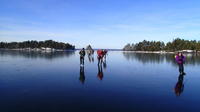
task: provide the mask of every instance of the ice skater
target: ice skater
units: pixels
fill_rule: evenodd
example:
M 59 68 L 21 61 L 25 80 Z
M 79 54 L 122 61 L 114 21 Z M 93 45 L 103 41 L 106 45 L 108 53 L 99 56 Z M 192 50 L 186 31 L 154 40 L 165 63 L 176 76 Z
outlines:
M 83 66 L 84 66 L 84 61 L 85 53 L 85 49 L 83 47 L 82 50 L 79 52 L 80 56 L 80 65 Z

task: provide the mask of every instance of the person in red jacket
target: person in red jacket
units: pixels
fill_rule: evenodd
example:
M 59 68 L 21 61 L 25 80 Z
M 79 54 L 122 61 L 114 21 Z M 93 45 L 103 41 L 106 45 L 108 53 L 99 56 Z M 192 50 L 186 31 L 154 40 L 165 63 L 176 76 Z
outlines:
M 97 50 L 97 53 L 98 65 L 101 64 L 102 64 L 103 60 L 103 54 L 104 56 L 103 50 Z

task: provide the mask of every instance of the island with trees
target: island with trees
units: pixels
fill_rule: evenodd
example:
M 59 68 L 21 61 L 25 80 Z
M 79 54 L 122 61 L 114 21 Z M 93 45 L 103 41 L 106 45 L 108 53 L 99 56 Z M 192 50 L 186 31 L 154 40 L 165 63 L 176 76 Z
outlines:
M 75 46 L 68 43 L 58 42 L 52 40 L 38 41 L 30 40 L 32 41 L 16 42 L 0 42 L 0 49 L 5 49 L 20 50 L 24 50 L 39 51 L 43 50 L 46 51 L 57 51 L 61 50 L 59 51 L 70 50 L 74 50 L 75 48 Z
M 142 51 L 140 52 L 144 51 L 155 52 L 157 51 L 162 52 L 175 52 L 179 51 L 188 52 L 199 52 L 200 50 L 200 41 L 192 40 L 186 40 L 178 38 L 174 39 L 172 42 L 168 42 L 165 44 L 164 42 L 160 41 L 149 41 L 145 40 L 141 42 L 133 44 L 128 44 L 124 46 L 123 50 L 126 51 Z

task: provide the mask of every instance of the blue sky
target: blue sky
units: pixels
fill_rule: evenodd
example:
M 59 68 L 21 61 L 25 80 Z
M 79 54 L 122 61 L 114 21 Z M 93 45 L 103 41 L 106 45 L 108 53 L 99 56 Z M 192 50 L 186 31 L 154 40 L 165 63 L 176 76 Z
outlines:
M 178 37 L 191 40 L 200 40 L 200 1 L 190 0 L 0 0 L 0 41 L 9 41 L 42 40 L 52 39 L 57 41 L 68 42 L 75 45 L 78 48 L 84 47 L 90 44 L 96 48 L 122 48 L 125 44 L 138 42 L 144 40 L 157 40 L 166 42 L 171 41 L 175 38 Z

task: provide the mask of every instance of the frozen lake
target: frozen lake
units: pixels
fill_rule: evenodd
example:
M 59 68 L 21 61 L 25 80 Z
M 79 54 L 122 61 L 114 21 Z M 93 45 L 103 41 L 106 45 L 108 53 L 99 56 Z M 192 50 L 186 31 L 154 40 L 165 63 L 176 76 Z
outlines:
M 112 112 L 110 111 L 119 112 L 151 112 L 199 112 L 200 108 L 200 56 L 191 55 L 187 55 L 185 66 L 185 71 L 186 75 L 182 76 L 179 76 L 178 67 L 174 60 L 174 54 L 150 54 L 134 53 L 118 51 L 109 51 L 107 57 L 106 61 L 102 66 L 102 70 L 98 69 L 97 62 L 96 51 L 94 55 L 94 61 L 86 55 L 85 60 L 85 66 L 81 70 L 79 63 L 79 55 L 77 51 L 46 53 L 19 51 L 0 51 L 0 112 L 98 112 Z

